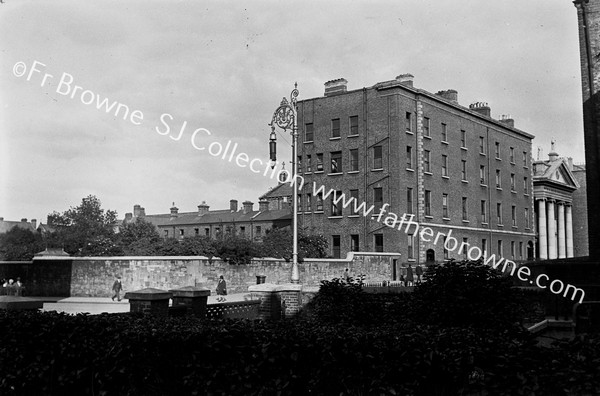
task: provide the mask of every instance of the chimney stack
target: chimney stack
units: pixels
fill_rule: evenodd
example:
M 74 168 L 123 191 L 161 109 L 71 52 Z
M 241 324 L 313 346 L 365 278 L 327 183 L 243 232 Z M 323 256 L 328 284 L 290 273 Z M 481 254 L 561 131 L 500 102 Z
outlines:
M 559 158 L 559 154 L 557 152 L 553 151 L 548 154 L 549 158 L 550 161 L 554 161 L 558 159 Z
M 325 86 L 324 96 L 332 96 L 341 94 L 347 92 L 347 80 L 343 78 L 328 81 L 324 84 Z
M 230 200 L 230 210 L 233 212 L 237 212 L 238 208 L 238 201 L 234 199 Z
M 141 217 L 145 217 L 146 213 L 145 215 L 145 208 L 141 207 L 143 208 L 140 208 L 139 216 Z
M 453 102 L 458 103 L 458 93 L 456 90 L 452 89 L 447 89 L 449 90 L 442 90 L 437 92 L 436 95 L 437 95 L 445 99 Z
M 491 117 L 491 110 L 487 102 L 476 102 L 469 105 L 470 109 L 487 117 Z
M 244 201 L 243 204 L 243 213 L 246 214 L 253 211 L 253 202 L 248 201 Z
M 509 115 L 502 115 L 500 120 L 499 121 L 507 126 L 511 128 L 514 128 L 514 119 Z
M 205 201 L 201 201 L 203 202 L 199 205 L 198 206 L 198 215 L 201 216 L 208 214 L 209 210 L 209 205 L 207 205 Z
M 170 209 L 170 213 L 171 217 L 177 217 L 178 215 L 178 208 L 176 207 L 175 206 L 173 201 L 173 205 Z
M 140 215 L 141 210 L 141 206 L 139 204 L 135 204 L 133 208 L 133 216 L 135 217 L 139 217 Z
M 21 222 L 27 222 L 27 218 L 23 218 L 22 217 Z
M 269 211 L 269 201 L 264 199 L 259 201 L 259 210 L 260 212 L 264 212 Z
M 35 219 L 31 219 L 31 223 L 33 227 L 34 230 L 38 229 L 37 228 L 37 220 Z
M 406 74 L 401 74 L 396 77 L 396 80 L 400 83 L 407 86 L 413 87 L 413 85 L 414 75 L 413 75 L 409 73 L 404 73 Z
M 124 223 L 127 223 L 132 222 L 133 218 L 133 214 L 131 213 L 126 213 L 125 216 Z
M 569 170 L 572 171 L 574 170 L 573 165 L 573 158 L 571 157 L 569 157 L 567 158 Z

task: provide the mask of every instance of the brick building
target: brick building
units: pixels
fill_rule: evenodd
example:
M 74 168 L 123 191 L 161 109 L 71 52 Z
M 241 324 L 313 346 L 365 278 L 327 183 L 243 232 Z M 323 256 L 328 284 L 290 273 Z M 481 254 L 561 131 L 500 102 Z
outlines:
M 326 82 L 324 96 L 298 101 L 299 146 L 298 151 L 298 173 L 303 176 L 305 183 L 299 195 L 299 221 L 302 226 L 329 237 L 332 256 L 341 258 L 349 251 L 380 251 L 401 253 L 403 262 L 423 263 L 452 257 L 462 259 L 467 252 L 449 251 L 440 243 L 424 242 L 410 230 L 406 233 L 382 224 L 370 215 L 365 217 L 320 196 L 313 197 L 313 182 L 373 206 L 375 215 L 385 203 L 388 212 L 413 214 L 420 227 L 429 226 L 437 233 L 449 233 L 461 243 L 465 242 L 509 259 L 520 260 L 532 255 L 534 238 L 531 149 L 533 135 L 515 128 L 511 117 L 494 120 L 486 103 L 474 103 L 467 108 L 458 104 L 458 93 L 452 89 L 435 94 L 413 87 L 413 75 L 404 74 L 391 81 L 382 82 L 366 88 L 347 91 L 347 81 L 343 79 Z
M 580 188 L 573 192 L 572 196 L 573 238 L 574 257 L 584 257 L 589 255 L 588 242 L 588 232 L 587 193 L 586 168 L 585 164 L 574 164 L 570 161 L 570 168 L 573 176 Z
M 19 221 L 14 221 L 4 220 L 4 217 L 0 217 L 0 233 L 5 233 L 14 227 L 20 228 L 34 232 L 38 229 L 37 220 L 32 218 L 30 222 L 26 219 L 28 218 L 24 218 Z

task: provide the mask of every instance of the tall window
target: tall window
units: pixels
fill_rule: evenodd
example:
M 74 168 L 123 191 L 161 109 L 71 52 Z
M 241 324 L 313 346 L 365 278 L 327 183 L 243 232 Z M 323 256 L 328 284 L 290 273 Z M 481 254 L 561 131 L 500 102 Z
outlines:
M 443 255 L 445 260 L 448 260 L 449 258 L 449 252 L 446 246 L 447 246 L 447 238 L 445 235 L 443 238 Z
M 480 153 L 482 154 L 486 154 L 485 145 L 485 138 L 482 136 L 480 136 L 479 141 Z
M 333 118 L 331 122 L 332 128 L 332 138 L 336 138 L 340 137 L 340 119 L 338 118 L 334 119 Z
M 527 195 L 529 192 L 529 187 L 528 178 L 526 177 L 524 177 L 523 182 L 523 190 L 525 195 Z
M 323 212 L 323 200 L 322 193 L 318 193 L 317 196 L 316 211 L 319 212 Z
M 423 167 L 424 165 L 424 172 L 431 172 L 430 159 L 431 161 L 431 152 L 428 150 L 424 150 L 423 163 L 424 161 Z
M 466 131 L 464 130 L 462 130 L 460 131 L 461 135 L 461 146 L 462 148 L 466 148 Z
M 501 172 L 498 168 L 496 171 L 496 188 L 501 188 Z
M 467 179 L 467 167 L 466 160 L 461 160 L 461 180 L 466 181 Z
M 530 228 L 530 222 L 529 213 L 529 209 L 525 207 L 524 212 L 525 224 L 525 228 Z
M 441 137 L 443 142 L 447 142 L 448 141 L 447 136 L 447 126 L 445 123 L 441 123 Z
M 406 112 L 405 119 L 405 128 L 408 132 L 412 131 L 412 115 L 410 112 Z
M 502 203 L 497 203 L 497 223 L 498 225 L 502 225 L 503 224 L 502 219 Z
M 357 234 L 352 234 L 351 236 L 350 234 L 351 244 L 351 251 L 356 252 L 360 251 L 359 250 L 359 235 Z
M 511 209 L 511 212 L 512 226 L 515 227 L 517 226 L 517 221 L 516 206 L 513 205 Z
M 381 169 L 383 168 L 382 163 L 382 146 L 378 145 L 380 146 L 374 146 L 373 149 L 374 157 L 374 161 L 373 165 L 374 169 Z
M 339 173 L 343 172 L 342 163 L 342 153 L 341 151 L 337 151 L 335 152 L 331 152 L 331 173 Z
M 524 245 L 522 241 L 520 242 L 519 243 L 519 258 L 522 259 L 524 258 L 524 250 L 523 252 Z
M 500 144 L 499 142 L 495 142 L 495 158 L 498 159 L 500 158 Z
M 359 169 L 359 162 L 358 149 L 351 149 L 350 152 L 350 170 L 353 171 L 358 171 Z
M 260 236 L 262 232 L 262 227 L 260 226 L 256 226 L 256 234 Z M 216 231 L 217 233 L 221 230 L 218 228 L 216 228 Z
M 332 235 L 332 257 L 335 258 L 340 258 L 341 254 L 340 250 L 341 244 L 341 239 L 340 235 Z
M 195 231 L 195 235 L 198 235 L 196 236 L 200 235 L 200 231 L 199 228 L 195 228 L 194 231 Z M 243 233 L 245 231 L 245 227 L 240 227 L 241 232 Z
M 303 169 L 302 158 L 302 156 L 298 156 L 297 161 L 297 167 L 296 172 L 298 173 L 302 173 Z
M 465 260 L 469 259 L 468 258 L 468 248 L 467 250 L 468 242 L 468 238 L 464 237 L 463 238 L 462 250 L 463 258 Z
M 430 119 L 426 117 L 423 120 L 423 135 L 429 137 L 430 137 Z
M 205 234 L 206 236 L 210 236 L 210 228 L 205 228 Z
M 353 189 L 355 190 L 350 190 L 350 196 L 353 202 L 352 203 L 350 206 L 351 215 L 357 215 L 358 213 L 355 209 L 358 204 L 359 206 L 359 190 L 357 189 Z
M 309 123 L 305 124 L 305 140 L 306 142 L 310 142 L 313 141 L 314 137 L 313 129 L 313 125 L 312 123 Z
M 514 260 L 516 257 L 516 246 L 515 241 L 511 241 L 511 258 Z
M 442 193 L 442 204 L 443 214 L 443 218 L 449 218 L 448 205 L 448 194 L 444 193 L 443 195 Z
M 375 250 L 377 252 L 383 252 L 383 234 L 374 234 Z
M 335 192 L 331 197 L 331 216 L 342 216 L 342 202 L 340 199 L 336 204 L 336 200 L 342 195 L 342 191 L 335 191 Z
M 426 217 L 427 216 L 431 216 L 431 191 L 429 190 L 425 190 L 424 203 L 424 208 Z
M 407 195 L 406 199 L 407 203 L 406 213 L 409 214 L 413 214 L 413 188 L 409 187 L 407 189 Z
M 486 172 L 485 165 L 480 165 L 480 184 L 485 185 L 486 185 Z
M 481 247 L 482 253 L 485 255 L 487 252 L 487 239 L 483 238 L 482 240 Z
M 528 156 L 526 151 L 524 151 L 523 154 L 523 167 L 527 167 L 528 165 Z
M 374 208 L 378 213 L 381 208 L 383 204 L 383 189 L 380 187 L 375 187 L 377 188 L 373 188 L 374 200 Z
M 323 163 L 323 155 L 322 153 L 318 153 L 317 155 L 316 153 L 317 165 L 317 171 L 322 171 L 324 170 Z
M 311 157 L 311 155 L 306 155 L 306 172 L 308 173 L 312 172 Z
M 512 147 L 510 147 L 509 152 L 509 156 L 510 162 L 514 164 L 515 160 L 514 152 L 514 148 Z
M 351 136 L 358 135 L 358 116 L 351 116 L 349 120 L 350 124 L 350 134 Z
M 414 259 L 414 235 L 412 234 L 408 234 L 407 237 L 407 248 L 408 246 L 407 253 L 407 259 L 412 260 L 410 259 Z
M 442 169 L 441 167 L 443 177 L 448 177 L 448 156 L 446 155 L 442 155 Z
M 502 240 L 498 240 L 497 243 L 497 252 L 499 256 L 502 256 L 503 254 L 503 245 Z
M 312 210 L 312 196 L 309 192 L 307 195 L 306 193 L 306 210 L 307 212 L 311 212 Z
M 412 148 L 411 146 L 407 146 L 406 149 L 406 165 L 407 169 L 413 169 L 413 159 Z
M 510 177 L 511 191 L 516 191 L 515 176 L 515 174 L 513 173 L 511 173 Z
M 466 197 L 462 197 L 462 220 L 468 221 L 468 198 Z
M 481 214 L 481 221 L 482 223 L 486 223 L 488 222 L 487 215 L 487 204 L 486 200 L 481 200 L 480 212 Z

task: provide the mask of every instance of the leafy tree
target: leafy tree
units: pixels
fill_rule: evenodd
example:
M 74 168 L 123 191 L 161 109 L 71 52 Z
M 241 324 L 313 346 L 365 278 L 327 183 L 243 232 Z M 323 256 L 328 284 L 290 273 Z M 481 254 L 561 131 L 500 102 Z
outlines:
M 143 239 L 155 243 L 161 241 L 161 238 L 156 227 L 151 223 L 140 217 L 137 217 L 135 221 L 124 224 L 120 229 L 119 234 L 119 241 L 123 248 L 126 248 L 136 241 Z
M 217 254 L 217 250 L 216 241 L 213 240 L 206 236 L 196 236 L 192 237 L 187 237 L 180 241 L 181 248 L 181 252 L 183 255 L 196 256 L 205 256 L 211 258 Z
M 44 251 L 44 244 L 40 234 L 27 229 L 25 229 L 15 226 L 7 232 L 3 234 L 0 234 L 0 259 L 10 261 L 31 260 L 36 252 Z
M 279 228 L 269 231 L 263 239 L 261 253 L 265 257 L 283 258 L 287 260 L 292 259 L 293 245 L 293 233 L 291 229 L 287 228 Z M 311 235 L 307 234 L 306 230 L 299 230 L 298 241 L 298 250 L 299 260 L 301 261 L 305 258 L 322 258 L 327 256 L 328 244 L 324 236 L 320 235 Z
M 232 264 L 248 264 L 255 257 L 259 256 L 258 248 L 256 244 L 250 240 L 246 238 L 234 235 L 231 235 L 218 239 L 215 244 L 216 250 L 216 255 L 226 261 L 228 261 Z

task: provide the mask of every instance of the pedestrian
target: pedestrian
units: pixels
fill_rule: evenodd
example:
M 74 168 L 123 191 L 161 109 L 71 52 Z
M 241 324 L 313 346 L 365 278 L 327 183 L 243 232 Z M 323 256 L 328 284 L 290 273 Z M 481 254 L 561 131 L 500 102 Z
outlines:
M 114 291 L 114 295 L 112 297 L 112 301 L 114 301 L 115 297 L 116 297 L 118 301 L 121 301 L 120 293 L 122 290 L 123 289 L 120 276 L 117 276 L 114 283 L 113 282 L 112 290 Z
M 22 283 L 20 277 L 17 277 L 17 279 L 15 283 L 16 287 L 16 295 L 18 296 L 22 296 L 23 294 L 23 288 L 24 288 Z
M 417 284 L 421 284 L 423 272 L 421 265 L 417 265 L 415 270 L 417 278 Z
M 226 280 L 225 282 L 224 278 L 222 274 L 219 278 L 216 290 L 217 295 L 227 295 Z
M 409 263 L 407 268 L 407 272 L 406 281 L 407 286 L 413 286 L 414 284 L 414 280 L 413 269 L 410 263 Z
M 343 278 L 347 283 L 350 282 L 349 268 L 346 268 L 344 272 L 344 278 Z

